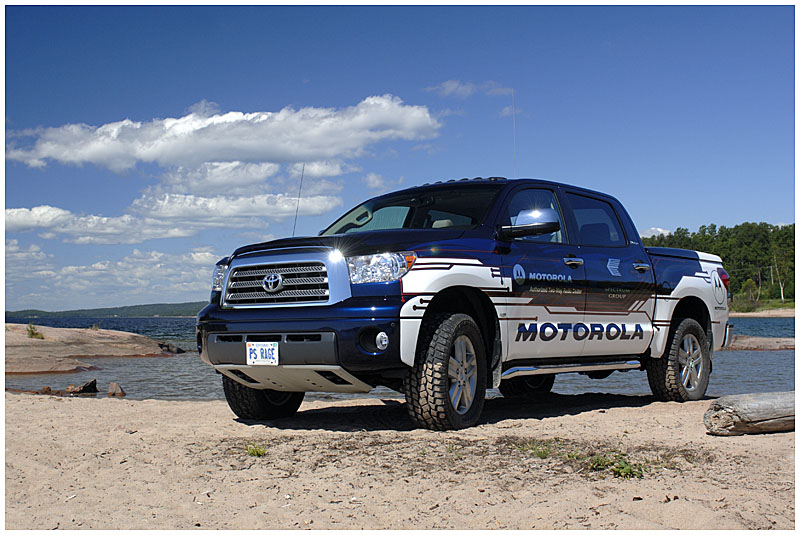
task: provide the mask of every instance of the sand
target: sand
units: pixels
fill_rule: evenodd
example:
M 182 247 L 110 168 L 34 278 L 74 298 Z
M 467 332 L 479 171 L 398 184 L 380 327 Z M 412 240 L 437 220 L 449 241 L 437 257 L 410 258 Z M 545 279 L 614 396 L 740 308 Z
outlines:
M 778 309 L 772 309 L 753 312 L 740 312 L 730 311 L 730 318 L 741 317 L 776 317 L 787 318 L 796 316 L 794 308 L 780 308 Z
M 77 371 L 89 368 L 89 365 L 78 359 L 88 357 L 162 356 L 164 354 L 158 343 L 145 336 L 126 332 L 102 329 L 82 329 L 35 326 L 36 330 L 43 335 L 43 339 L 29 338 L 27 331 L 28 325 L 5 323 L 5 373 L 48 373 Z
M 557 529 L 794 529 L 794 432 L 733 437 L 707 436 L 702 417 L 711 400 L 680 404 L 653 402 L 651 397 L 602 394 L 554 395 L 546 402 L 521 404 L 500 398 L 488 401 L 480 426 L 456 432 L 436 432 L 412 428 L 403 403 L 393 400 L 320 401 L 302 404 L 299 414 L 273 425 L 238 421 L 224 402 L 59 398 L 6 393 L 6 529 L 230 529 L 354 528 Z M 591 471 L 585 455 L 604 452 L 611 459 L 616 450 L 647 467 L 642 478 L 618 479 L 609 470 Z M 265 448 L 264 457 L 248 456 L 248 444 Z M 525 448 L 526 440 L 544 441 Z

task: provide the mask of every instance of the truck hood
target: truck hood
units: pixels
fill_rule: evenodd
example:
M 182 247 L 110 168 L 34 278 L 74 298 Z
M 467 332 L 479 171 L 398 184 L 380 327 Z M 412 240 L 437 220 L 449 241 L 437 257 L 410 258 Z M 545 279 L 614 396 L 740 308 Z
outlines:
M 308 248 L 328 247 L 340 250 L 344 256 L 362 255 L 386 252 L 393 252 L 412 251 L 424 248 L 432 242 L 438 242 L 457 239 L 466 231 L 460 229 L 456 230 L 450 229 L 399 229 L 324 236 L 286 238 L 240 247 L 233 253 L 232 257 L 259 252 L 266 252 L 278 249 L 289 248 L 297 249 Z

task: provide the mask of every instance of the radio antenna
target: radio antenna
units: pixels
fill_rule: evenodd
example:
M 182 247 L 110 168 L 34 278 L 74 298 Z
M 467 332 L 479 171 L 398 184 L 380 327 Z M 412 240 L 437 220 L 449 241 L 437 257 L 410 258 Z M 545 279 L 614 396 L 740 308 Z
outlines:
M 296 211 L 294 221 L 292 237 L 296 236 L 295 235 L 296 225 L 298 216 L 300 200 L 301 197 L 305 163 L 302 164 L 301 177 L 296 207 Z
M 513 154 L 512 158 L 513 164 L 513 176 L 516 177 L 517 176 L 516 153 L 516 122 L 515 99 L 514 90 L 512 87 L 511 91 L 512 99 L 512 117 L 513 149 Z

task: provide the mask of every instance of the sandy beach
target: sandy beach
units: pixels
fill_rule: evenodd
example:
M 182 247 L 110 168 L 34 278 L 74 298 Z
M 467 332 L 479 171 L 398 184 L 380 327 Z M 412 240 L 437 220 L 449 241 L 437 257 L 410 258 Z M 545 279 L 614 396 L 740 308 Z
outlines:
M 653 402 L 653 398 L 604 394 L 554 395 L 545 402 L 520 405 L 501 398 L 488 401 L 480 426 L 454 433 L 413 429 L 403 403 L 393 400 L 359 400 L 304 403 L 296 417 L 272 425 L 238 422 L 223 401 L 209 402 L 63 398 L 6 393 L 6 529 L 165 529 L 418 528 L 497 529 L 794 529 L 794 432 L 734 437 L 707 436 L 702 417 L 711 400 L 681 404 Z M 591 458 L 622 459 L 642 469 L 643 478 L 620 479 L 608 468 L 592 470 Z M 261 457 L 247 455 L 248 444 L 263 448 Z
M 740 312 L 730 311 L 730 318 L 743 317 L 773 317 L 788 318 L 796 316 L 794 308 L 781 308 L 779 309 L 774 309 L 751 312 Z

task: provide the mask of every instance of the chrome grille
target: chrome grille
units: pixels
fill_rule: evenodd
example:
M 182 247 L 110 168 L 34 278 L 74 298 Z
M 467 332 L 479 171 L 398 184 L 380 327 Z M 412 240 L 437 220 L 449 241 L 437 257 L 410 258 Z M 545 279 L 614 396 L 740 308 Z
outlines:
M 320 262 L 267 264 L 234 268 L 229 277 L 225 298 L 226 303 L 232 305 L 261 305 L 328 302 L 329 296 L 329 286 L 325 264 Z M 262 283 L 266 277 L 271 275 L 280 275 L 282 282 L 280 289 L 274 292 L 267 292 Z

